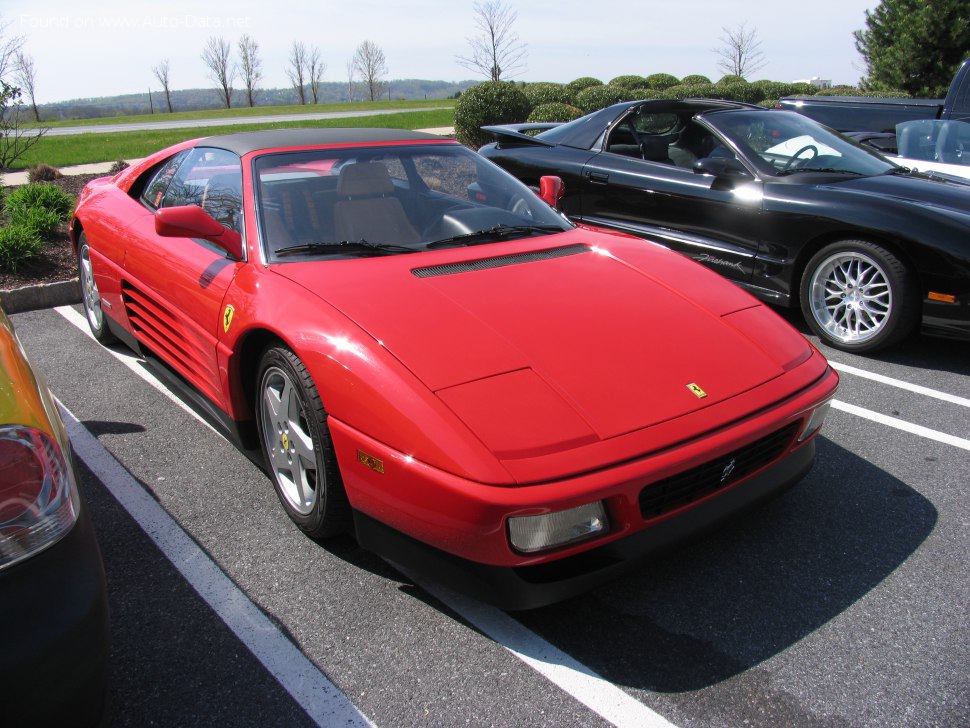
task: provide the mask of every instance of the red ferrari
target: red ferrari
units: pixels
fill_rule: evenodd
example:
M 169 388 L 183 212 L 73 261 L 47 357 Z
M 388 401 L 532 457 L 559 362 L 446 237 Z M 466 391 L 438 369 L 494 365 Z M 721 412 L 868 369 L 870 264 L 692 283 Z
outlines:
M 739 288 L 657 243 L 571 224 L 553 207 L 562 190 L 558 178 L 544 178 L 541 197 L 480 156 L 448 139 L 400 130 L 296 129 L 215 136 L 171 147 L 116 175 L 89 183 L 80 198 L 72 224 L 88 322 L 100 342 L 119 339 L 169 372 L 243 448 L 260 447 L 283 509 L 304 532 L 315 539 L 351 531 L 363 547 L 506 608 L 530 608 L 565 598 L 615 575 L 650 554 L 801 480 L 814 463 L 815 439 L 839 380 L 822 355 L 777 315 Z

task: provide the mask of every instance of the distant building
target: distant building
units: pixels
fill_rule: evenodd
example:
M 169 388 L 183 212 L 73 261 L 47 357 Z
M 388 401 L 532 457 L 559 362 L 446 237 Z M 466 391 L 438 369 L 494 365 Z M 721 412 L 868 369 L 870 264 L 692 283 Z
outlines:
M 822 79 L 818 77 L 814 77 L 810 79 L 800 79 L 792 82 L 795 83 L 808 83 L 815 86 L 820 89 L 830 89 L 832 86 L 832 81 L 829 79 Z

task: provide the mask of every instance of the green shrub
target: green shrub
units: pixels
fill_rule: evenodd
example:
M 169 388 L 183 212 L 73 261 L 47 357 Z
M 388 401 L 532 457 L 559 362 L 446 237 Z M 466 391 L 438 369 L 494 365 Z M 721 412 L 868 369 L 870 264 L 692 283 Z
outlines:
M 629 94 L 632 98 L 629 100 L 642 100 L 657 99 L 662 97 L 662 92 L 658 90 L 645 87 L 641 87 L 637 88 L 629 88 Z
M 715 84 L 713 88 L 713 97 L 728 100 L 752 103 L 757 103 L 765 99 L 766 94 L 762 89 L 752 84 L 734 82 L 736 83 Z
M 0 270 L 11 273 L 16 273 L 21 266 L 35 256 L 40 250 L 42 243 L 40 235 L 34 229 L 13 225 L 0 228 Z
M 715 86 L 709 83 L 707 84 L 680 84 L 668 88 L 661 92 L 661 98 L 668 99 L 707 98 L 714 98 Z
M 697 74 L 694 74 L 683 77 L 680 82 L 680 83 L 684 85 L 712 84 L 712 81 L 708 77 Z
M 749 84 L 753 87 L 760 89 L 766 99 L 776 99 L 796 93 L 792 84 L 768 80 L 758 80 Z
M 59 224 L 69 219 L 74 203 L 73 198 L 51 184 L 26 184 L 8 194 L 4 202 L 4 212 L 11 227 L 24 228 L 35 231 L 40 237 L 47 237 L 56 231 Z
M 526 121 L 533 122 L 564 122 L 579 118 L 582 114 L 581 110 L 573 105 L 555 102 L 551 103 L 542 104 L 534 108 Z
M 807 82 L 799 82 L 791 84 L 792 91 L 790 95 L 814 95 L 818 93 L 819 88 Z
M 560 84 L 544 82 L 526 84 L 522 89 L 532 108 L 551 103 L 572 104 L 574 100 L 573 94 L 564 86 Z
M 717 81 L 715 85 L 721 86 L 729 84 L 740 83 L 749 83 L 742 77 L 737 75 L 729 74 L 724 76 Z
M 576 95 L 576 104 L 585 115 L 623 101 L 631 100 L 629 91 L 620 87 L 603 85 L 587 88 Z
M 57 180 L 64 176 L 57 168 L 45 163 L 41 163 L 33 167 L 28 170 L 28 180 L 31 183 L 46 182 Z
M 604 85 L 602 81 L 593 77 L 580 77 L 566 84 L 566 88 L 572 94 L 574 98 L 582 91 L 591 87 Z
M 491 141 L 491 135 L 481 130 L 481 126 L 521 122 L 528 116 L 531 106 L 527 97 L 515 84 L 498 81 L 481 83 L 466 90 L 458 100 L 455 107 L 455 127 L 457 140 L 469 146 L 477 148 Z
M 608 85 L 621 87 L 624 88 L 635 88 L 648 87 L 649 85 L 644 77 L 637 75 L 621 75 L 609 81 Z
M 666 73 L 658 73 L 647 76 L 645 79 L 646 86 L 653 89 L 661 91 L 680 84 L 681 82 L 677 77 Z

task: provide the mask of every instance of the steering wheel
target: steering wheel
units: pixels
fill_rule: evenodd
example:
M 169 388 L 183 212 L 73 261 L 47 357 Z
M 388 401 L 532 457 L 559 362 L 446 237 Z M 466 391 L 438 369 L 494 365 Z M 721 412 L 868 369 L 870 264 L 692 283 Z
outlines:
M 799 157 L 804 152 L 811 150 L 812 152 L 812 156 L 803 161 L 810 161 L 818 156 L 818 148 L 814 145 L 810 144 L 802 147 L 793 155 L 790 158 L 784 166 L 782 171 L 787 171 Z

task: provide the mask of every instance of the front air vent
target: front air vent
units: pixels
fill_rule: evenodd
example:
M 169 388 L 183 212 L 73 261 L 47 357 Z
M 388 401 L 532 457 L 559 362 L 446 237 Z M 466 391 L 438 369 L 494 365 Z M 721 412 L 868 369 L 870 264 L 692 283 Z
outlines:
M 549 249 L 462 262 L 413 269 L 411 273 L 420 278 L 427 278 L 502 267 L 558 258 L 589 252 L 590 248 L 584 244 L 575 244 Z

